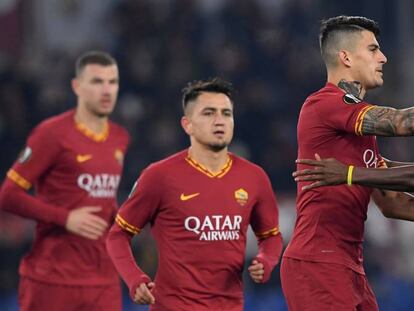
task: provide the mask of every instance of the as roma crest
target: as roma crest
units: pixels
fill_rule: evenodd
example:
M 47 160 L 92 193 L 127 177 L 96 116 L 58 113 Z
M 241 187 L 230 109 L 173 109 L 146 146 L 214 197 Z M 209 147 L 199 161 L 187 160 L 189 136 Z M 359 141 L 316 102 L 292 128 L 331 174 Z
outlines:
M 237 202 L 242 206 L 243 206 L 247 203 L 248 199 L 248 192 L 242 188 L 240 188 L 234 192 L 234 196 Z
M 114 157 L 121 166 L 123 165 L 124 155 L 124 154 L 121 149 L 117 148 L 114 153 Z

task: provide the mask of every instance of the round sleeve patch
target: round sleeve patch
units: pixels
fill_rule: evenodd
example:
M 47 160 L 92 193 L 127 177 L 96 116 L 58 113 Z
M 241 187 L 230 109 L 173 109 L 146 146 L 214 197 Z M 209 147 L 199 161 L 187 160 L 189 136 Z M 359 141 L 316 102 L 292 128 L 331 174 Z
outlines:
M 18 162 L 22 164 L 27 162 L 30 158 L 32 154 L 32 151 L 30 147 L 26 146 L 20 153 L 18 158 Z
M 347 105 L 357 104 L 361 102 L 362 102 L 362 100 L 354 95 L 349 93 L 348 93 L 344 95 L 343 98 L 344 103 L 349 104 Z

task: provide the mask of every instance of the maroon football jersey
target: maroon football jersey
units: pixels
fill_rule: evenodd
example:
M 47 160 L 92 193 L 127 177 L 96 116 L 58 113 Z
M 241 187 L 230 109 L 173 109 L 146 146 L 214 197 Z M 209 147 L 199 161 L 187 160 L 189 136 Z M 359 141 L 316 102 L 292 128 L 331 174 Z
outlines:
M 362 262 L 362 246 L 364 231 L 364 223 L 367 217 L 367 209 L 372 189 L 367 187 L 355 185 L 350 186 L 344 185 L 316 188 L 309 191 L 300 190 L 306 183 L 301 181 L 298 185 L 297 202 L 297 218 L 293 236 L 283 256 L 304 260 L 342 264 L 359 273 L 364 273 Z M 374 107 L 349 94 L 345 94 L 340 88 L 328 82 L 325 87 L 308 97 L 301 110 L 298 123 L 298 159 L 313 159 L 316 152 L 323 158 L 334 157 L 346 164 L 362 167 L 376 167 L 383 166 L 384 162 L 379 154 L 375 136 L 362 136 L 361 129 L 363 117 L 367 111 Z M 298 165 L 298 171 L 307 167 L 303 165 Z
M 219 173 L 213 174 L 190 157 L 186 150 L 151 165 L 143 171 L 130 197 L 120 209 L 116 219 L 118 225 L 132 234 L 138 233 L 147 223 L 151 223 L 151 229 L 157 244 L 159 255 L 159 261 L 154 292 L 156 303 L 151 310 L 242 310 L 243 303 L 242 282 L 242 273 L 245 257 L 246 233 L 250 223 L 258 238 L 262 239 L 279 234 L 277 203 L 269 179 L 261 168 L 230 153 L 227 163 Z
M 108 122 L 103 134 L 97 135 L 87 129 L 83 124 L 75 122 L 73 110 L 44 121 L 34 129 L 28 139 L 26 147 L 7 175 L 5 183 L 14 183 L 26 190 L 34 186 L 38 202 L 32 201 L 34 205 L 21 208 L 15 204 L 21 216 L 38 220 L 34 245 L 28 255 L 22 260 L 19 271 L 21 275 L 45 282 L 72 285 L 101 285 L 117 282 L 117 274 L 105 249 L 105 237 L 98 240 L 91 240 L 69 233 L 64 226 L 67 215 L 70 210 L 85 206 L 99 206 L 103 209 L 96 214 L 111 224 L 117 212 L 116 196 L 123 165 L 123 157 L 130 138 L 125 130 L 112 122 Z M 44 205 L 49 207 L 48 215 L 38 215 Z M 13 204 L 9 203 L 13 212 Z

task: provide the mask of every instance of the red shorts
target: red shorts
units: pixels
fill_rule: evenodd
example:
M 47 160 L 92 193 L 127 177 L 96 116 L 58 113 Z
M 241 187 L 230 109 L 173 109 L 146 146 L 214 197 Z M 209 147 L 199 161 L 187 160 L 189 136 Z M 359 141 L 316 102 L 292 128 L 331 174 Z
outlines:
M 41 311 L 48 310 L 71 311 L 122 311 L 122 302 L 121 289 L 119 285 L 97 286 L 69 286 L 39 282 L 26 277 L 21 277 L 19 287 L 19 295 L 18 299 L 21 311 Z
M 281 264 L 281 280 L 283 292 L 290 311 L 326 311 L 330 310 L 335 311 L 375 311 L 379 310 L 374 294 L 365 275 L 360 274 L 347 267 L 338 264 L 314 262 L 298 260 L 284 257 Z

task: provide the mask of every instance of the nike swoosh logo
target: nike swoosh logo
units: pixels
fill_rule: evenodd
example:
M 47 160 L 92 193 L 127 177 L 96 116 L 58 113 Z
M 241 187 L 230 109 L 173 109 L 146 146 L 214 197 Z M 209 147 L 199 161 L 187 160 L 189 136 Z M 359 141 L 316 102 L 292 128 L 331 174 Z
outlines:
M 87 161 L 91 159 L 92 157 L 92 155 L 90 154 L 86 154 L 84 155 L 77 155 L 76 160 L 78 161 L 76 162 L 82 163 Z
M 195 197 L 199 195 L 201 193 L 197 193 L 186 195 L 182 193 L 180 197 L 180 198 L 182 201 L 186 201 Z

